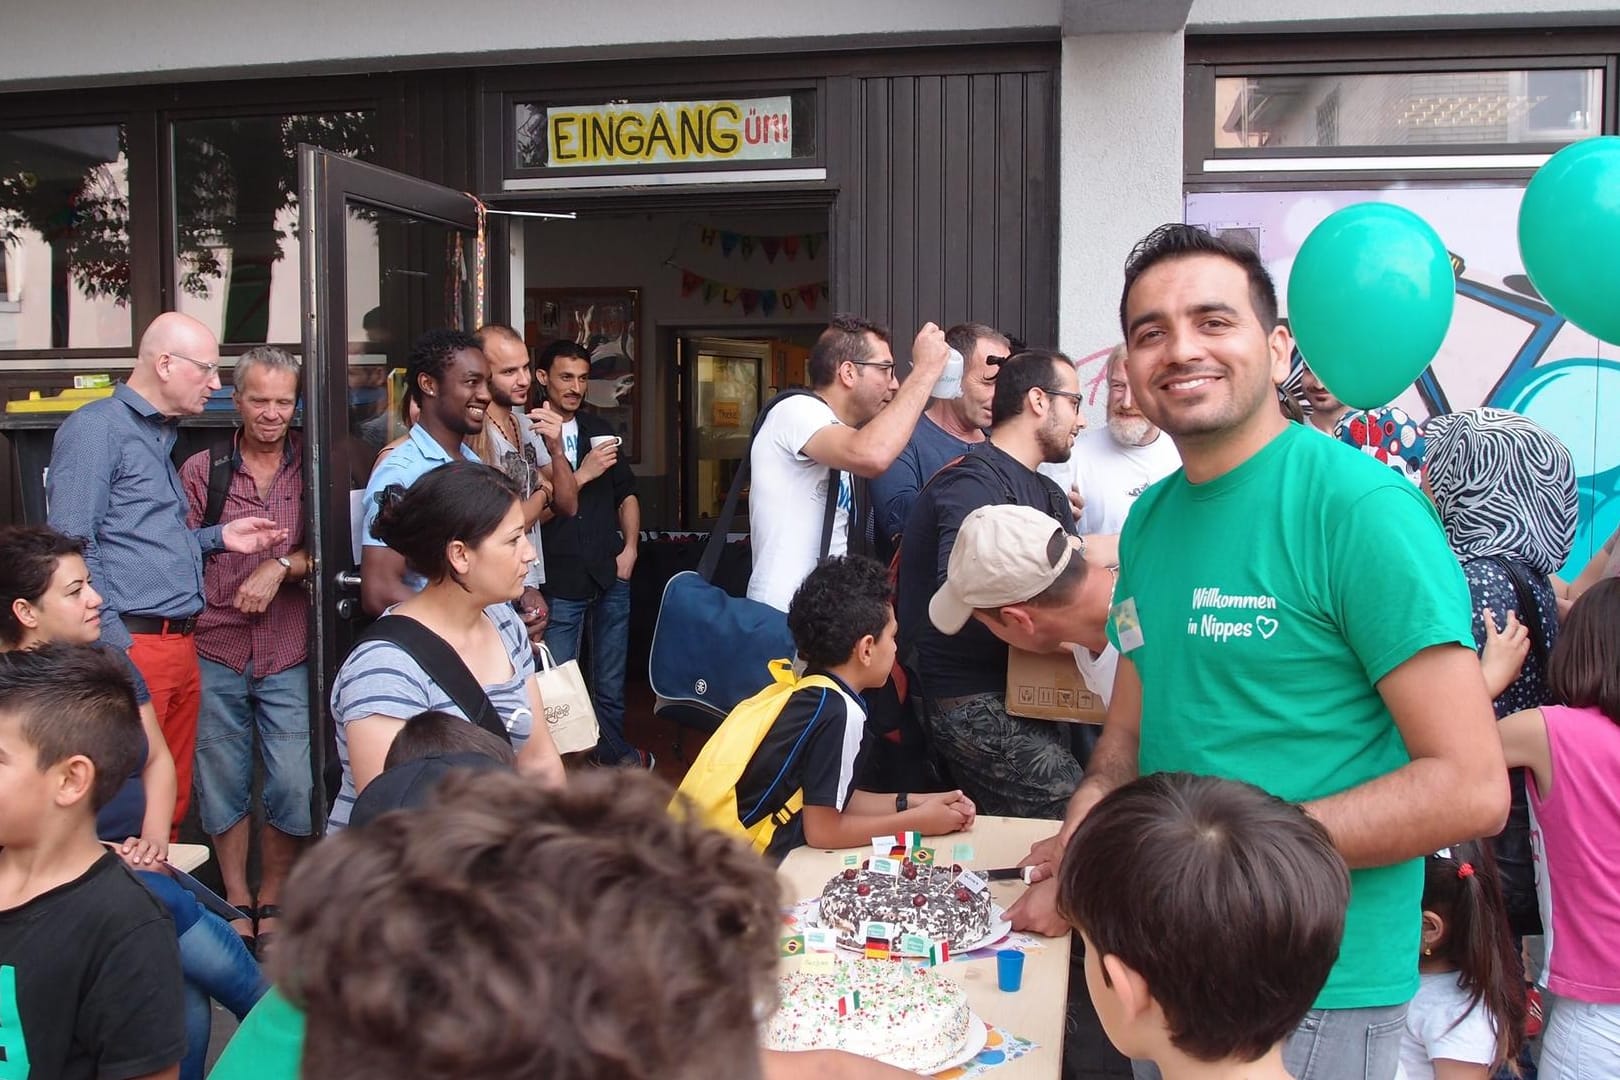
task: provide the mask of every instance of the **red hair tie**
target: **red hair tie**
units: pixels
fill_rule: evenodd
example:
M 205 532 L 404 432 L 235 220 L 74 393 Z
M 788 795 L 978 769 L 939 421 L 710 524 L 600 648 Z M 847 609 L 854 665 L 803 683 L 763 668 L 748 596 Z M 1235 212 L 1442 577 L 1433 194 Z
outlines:
M 1460 864 L 1457 874 L 1459 878 L 1467 878 L 1473 876 L 1475 872 L 1473 866 L 1469 863 L 1465 862 Z

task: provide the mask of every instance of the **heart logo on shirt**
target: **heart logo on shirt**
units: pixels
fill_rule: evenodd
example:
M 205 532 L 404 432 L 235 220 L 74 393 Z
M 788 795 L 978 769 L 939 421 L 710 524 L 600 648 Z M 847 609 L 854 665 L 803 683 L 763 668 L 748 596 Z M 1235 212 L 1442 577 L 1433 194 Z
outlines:
M 1263 639 L 1269 639 L 1277 630 L 1279 626 L 1278 620 L 1265 616 L 1257 616 L 1255 620 L 1255 626 Z

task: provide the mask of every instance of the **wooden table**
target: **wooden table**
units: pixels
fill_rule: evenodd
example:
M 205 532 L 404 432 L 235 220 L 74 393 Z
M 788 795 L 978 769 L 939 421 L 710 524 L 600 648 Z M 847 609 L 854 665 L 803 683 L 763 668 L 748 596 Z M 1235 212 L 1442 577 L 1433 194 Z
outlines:
M 938 969 L 964 988 L 973 1011 L 988 1023 L 1038 1043 L 1038 1048 L 1022 1058 L 995 1068 L 991 1074 L 996 1080 L 1049 1079 L 1059 1077 L 1070 964 L 1070 937 L 1043 940 L 1045 948 L 1026 951 L 1022 988 L 1016 993 L 1002 993 L 997 987 L 996 963 L 993 958 L 973 961 L 953 960 Z M 979 870 L 1015 866 L 1033 843 L 1054 834 L 1058 825 L 1054 821 L 980 816 L 969 832 L 925 839 L 924 844 L 935 849 L 942 861 L 947 861 L 955 844 L 971 844 L 974 854 L 968 868 Z M 803 848 L 791 852 L 778 870 L 787 904 L 818 895 L 828 880 L 843 869 L 843 852 Z M 1003 908 L 1010 907 L 1026 888 L 1020 881 L 991 883 L 992 896 Z

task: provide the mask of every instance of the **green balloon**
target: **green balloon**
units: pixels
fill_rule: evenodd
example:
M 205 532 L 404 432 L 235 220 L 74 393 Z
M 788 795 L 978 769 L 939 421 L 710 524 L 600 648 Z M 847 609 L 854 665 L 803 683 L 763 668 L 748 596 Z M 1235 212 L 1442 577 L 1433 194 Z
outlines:
M 1522 261 L 1532 283 L 1554 310 L 1582 329 L 1608 343 L 1620 345 L 1620 136 L 1601 136 L 1580 141 L 1559 151 L 1534 174 L 1525 192 L 1519 213 L 1518 236 Z
M 1450 325 L 1455 302 L 1455 278 L 1449 255 L 1438 234 L 1417 214 L 1389 203 L 1361 203 L 1336 211 L 1321 222 L 1303 242 L 1291 270 L 1287 287 L 1289 324 L 1301 353 L 1315 374 L 1341 401 L 1360 410 L 1385 406 L 1416 380 L 1438 351 Z

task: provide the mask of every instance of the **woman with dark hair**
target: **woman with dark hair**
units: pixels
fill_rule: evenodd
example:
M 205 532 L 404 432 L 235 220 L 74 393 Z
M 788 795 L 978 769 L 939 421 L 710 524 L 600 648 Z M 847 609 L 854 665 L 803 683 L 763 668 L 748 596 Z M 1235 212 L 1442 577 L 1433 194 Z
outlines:
M 114 848 L 169 911 L 175 924 L 185 984 L 187 1052 L 179 1067 L 182 1080 L 202 1079 L 211 1027 L 210 997 L 217 1000 L 241 1020 L 269 987 L 243 939 L 220 918 L 205 909 L 165 870 L 176 787 L 174 764 L 158 723 L 144 678 L 121 650 L 102 646 L 122 661 L 134 692 L 147 742 L 147 756 L 97 816 L 98 837 Z M 44 526 L 0 527 L 0 652 L 28 649 L 50 642 L 93 644 L 99 642 L 102 599 L 93 587 L 83 555 L 83 542 Z
M 1558 635 L 1557 603 L 1549 576 L 1568 558 L 1575 536 L 1577 499 L 1572 456 L 1559 440 L 1524 416 L 1490 407 L 1432 417 L 1426 424 L 1422 484 L 1435 506 L 1450 546 L 1460 562 L 1470 590 L 1476 647 L 1481 651 L 1497 717 L 1548 702 L 1547 659 Z M 1535 895 L 1524 773 L 1511 771 L 1512 802 L 1507 825 L 1494 842 L 1511 924 L 1518 935 L 1541 933 Z M 1528 652 L 1508 653 L 1495 638 L 1499 630 L 1514 630 L 1522 622 L 1529 635 L 1512 634 Z
M 536 554 L 529 541 L 517 488 L 505 474 L 479 462 L 446 463 L 426 473 L 405 491 L 394 485 L 380 492 L 371 535 L 402 555 L 408 567 L 429 582 L 421 592 L 387 610 L 381 618 L 411 618 L 449 646 L 484 692 L 516 752 L 517 767 L 557 785 L 563 782 L 562 762 L 543 720 L 532 650 L 523 623 L 510 603 L 522 594 L 525 575 Z M 329 828 L 346 827 L 356 796 L 382 769 L 391 743 L 410 717 L 427 710 L 441 710 L 473 722 L 446 687 L 408 649 L 393 641 L 371 636 L 357 645 L 341 666 L 330 698 L 344 780 L 329 820 Z

